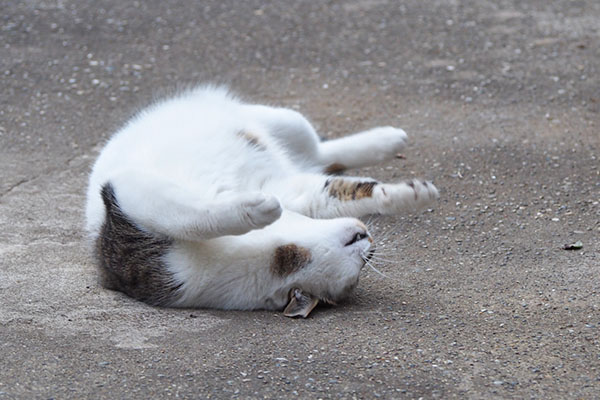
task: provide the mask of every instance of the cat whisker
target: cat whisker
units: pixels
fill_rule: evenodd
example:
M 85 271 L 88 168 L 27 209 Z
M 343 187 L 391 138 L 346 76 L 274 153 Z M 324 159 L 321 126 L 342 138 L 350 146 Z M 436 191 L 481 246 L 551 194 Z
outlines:
M 381 251 L 378 249 L 373 250 L 375 251 L 370 251 L 369 254 L 377 257 L 381 257 L 386 258 L 391 257 L 389 256 L 391 255 L 386 252 Z
M 364 222 L 370 232 L 371 229 L 371 224 L 373 220 L 374 216 L 373 214 L 370 214 L 368 220 Z
M 392 226 L 393 227 L 389 227 L 382 231 L 378 233 L 377 232 L 377 236 L 383 239 L 387 239 L 393 231 L 394 227 Z
M 396 262 L 396 261 L 379 257 L 373 256 L 369 258 L 372 260 L 376 260 L 375 261 L 391 264 L 397 263 Z
M 382 243 L 387 241 L 396 233 L 395 231 L 395 227 L 391 226 L 383 232 L 379 234 L 376 234 L 378 243 Z
M 379 270 L 373 265 L 371 261 L 366 261 L 365 264 L 366 265 L 375 272 L 381 276 L 388 279 L 393 280 L 399 280 L 387 275 Z
M 387 249 L 382 250 L 382 249 L 378 247 L 371 251 L 370 250 L 370 254 L 372 254 L 382 256 L 388 256 Z
M 389 258 L 393 258 L 394 257 L 387 253 L 377 252 L 369 252 L 369 254 L 375 257 L 387 259 Z
M 377 222 L 377 218 L 378 216 L 374 214 L 370 214 L 368 219 L 364 222 L 367 227 L 369 231 L 376 231 L 375 226 L 374 224 Z
M 369 261 L 381 263 L 394 263 L 397 262 L 383 257 L 379 254 L 366 251 L 368 252 L 362 252 L 361 256 L 365 261 Z

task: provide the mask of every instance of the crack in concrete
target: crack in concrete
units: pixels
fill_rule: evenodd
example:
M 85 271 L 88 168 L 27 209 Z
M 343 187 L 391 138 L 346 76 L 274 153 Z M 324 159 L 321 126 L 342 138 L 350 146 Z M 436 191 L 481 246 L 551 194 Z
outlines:
M 38 178 L 36 177 L 29 179 L 22 179 L 20 180 L 16 183 L 11 186 L 6 190 L 2 193 L 0 193 L 0 200 L 5 196 L 7 195 L 15 189 L 22 185 L 23 184 L 30 182 L 32 180 Z
M 63 168 L 54 168 L 50 170 L 46 170 L 45 173 L 39 174 L 29 178 L 25 178 L 21 179 L 17 182 L 4 191 L 5 192 L 0 193 L 0 201 L 6 196 L 16 189 L 23 185 L 33 181 L 42 177 L 50 176 L 55 173 L 67 170 Z M 64 164 L 68 166 L 75 160 L 79 158 L 84 158 L 88 155 L 86 153 L 82 153 L 69 158 L 65 160 Z

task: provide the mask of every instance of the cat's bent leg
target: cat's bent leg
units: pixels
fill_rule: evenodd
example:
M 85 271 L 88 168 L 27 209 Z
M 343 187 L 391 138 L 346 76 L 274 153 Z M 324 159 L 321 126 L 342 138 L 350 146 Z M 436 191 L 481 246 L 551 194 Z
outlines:
M 191 190 L 143 173 L 135 172 L 126 172 L 114 177 L 108 182 L 114 187 L 117 202 L 124 214 L 138 224 L 151 231 L 163 234 L 169 237 L 185 240 L 205 240 L 219 236 L 244 234 L 251 230 L 261 228 L 272 223 L 280 217 L 282 210 L 279 201 L 273 196 L 258 192 L 229 193 L 208 201 Z
M 286 208 L 314 218 L 358 217 L 370 214 L 397 214 L 402 212 L 421 209 L 429 205 L 440 196 L 436 188 L 431 182 L 415 180 L 391 184 L 383 183 L 367 178 L 345 177 L 330 177 L 318 175 L 305 174 L 294 177 L 286 183 L 285 192 L 280 195 L 280 199 Z
M 296 111 L 284 108 L 278 108 L 261 105 L 245 105 L 245 111 L 251 119 L 259 122 L 279 144 L 287 150 L 290 157 L 295 161 L 304 164 L 308 163 L 308 166 L 314 166 L 318 165 L 318 148 L 320 139 L 315 130 L 310 123 L 303 115 Z
M 391 127 L 379 127 L 337 139 L 322 141 L 309 121 L 301 114 L 293 110 L 259 105 L 246 105 L 245 110 L 251 118 L 257 121 L 267 128 L 270 135 L 277 140 L 279 144 L 287 150 L 289 155 L 297 164 L 329 173 L 338 173 L 346 169 L 376 164 L 391 158 L 406 146 L 407 135 L 403 130 Z
M 376 164 L 392 158 L 401 150 L 405 147 L 407 136 L 403 130 L 391 127 L 380 127 L 348 136 L 323 142 L 319 144 L 319 160 L 326 173 L 337 173 L 349 168 L 361 167 Z

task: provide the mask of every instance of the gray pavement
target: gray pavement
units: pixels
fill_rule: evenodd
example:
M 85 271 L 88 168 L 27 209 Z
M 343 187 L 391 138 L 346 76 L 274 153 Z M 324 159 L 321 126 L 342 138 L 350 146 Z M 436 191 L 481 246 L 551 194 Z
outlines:
M 0 3 L 0 399 L 92 398 L 96 399 L 201 398 L 600 398 L 600 3 L 596 1 L 434 0 L 282 1 L 206 1 L 26 0 Z M 354 297 L 338 307 L 321 307 L 306 320 L 292 320 L 274 312 L 232 312 L 151 308 L 99 287 L 83 227 L 84 195 L 88 170 L 102 144 L 132 113 L 162 94 L 187 85 L 207 81 L 225 83 L 251 100 L 296 108 L 308 116 L 325 136 L 338 136 L 379 124 L 403 127 L 412 139 L 404 158 L 353 173 L 386 180 L 417 176 L 433 179 L 443 195 L 436 208 L 418 215 L 371 219 L 370 225 L 390 261 L 379 266 L 389 279 L 366 270 Z M 567 251 L 562 246 L 581 241 L 581 250 Z

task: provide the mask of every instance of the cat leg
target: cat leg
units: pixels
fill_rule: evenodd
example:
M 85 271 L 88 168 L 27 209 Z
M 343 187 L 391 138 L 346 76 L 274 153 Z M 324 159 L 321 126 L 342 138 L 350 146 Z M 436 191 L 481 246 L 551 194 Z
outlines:
M 319 161 L 322 166 L 325 173 L 332 174 L 340 173 L 346 169 L 366 166 L 376 164 L 392 158 L 401 150 L 405 147 L 407 136 L 403 130 L 391 127 L 378 127 L 373 129 L 348 136 L 319 143 Z
M 405 211 L 412 211 L 421 209 L 433 203 L 439 196 L 436 187 L 430 182 L 415 180 L 391 184 L 383 183 L 367 178 L 345 177 L 330 177 L 313 174 L 304 174 L 289 179 L 284 185 L 280 198 L 285 208 L 315 218 L 358 217 L 370 214 L 398 214 Z
M 258 192 L 227 193 L 218 195 L 209 200 L 196 193 L 203 193 L 202 188 L 184 188 L 160 178 L 143 173 L 128 171 L 112 178 L 108 183 L 113 186 L 117 205 L 125 215 L 144 228 L 177 239 L 199 241 L 226 235 L 238 235 L 269 225 L 280 217 L 282 210 L 279 201 L 273 196 Z
M 308 120 L 300 113 L 290 109 L 282 108 L 277 108 L 260 105 L 245 105 L 244 111 L 247 113 L 248 118 L 253 120 L 265 127 L 271 137 L 275 139 L 287 152 L 289 156 L 295 163 L 303 166 L 312 167 L 319 165 L 319 154 L 318 149 L 320 138 Z
M 314 128 L 306 118 L 294 110 L 257 105 L 246 105 L 245 110 L 249 117 L 257 121 L 266 128 L 271 136 L 284 148 L 295 163 L 312 170 L 322 171 L 331 174 L 339 173 L 346 169 L 373 165 L 392 158 L 405 147 L 407 136 L 403 130 L 391 127 L 379 127 L 341 138 L 325 141 L 321 140 Z

